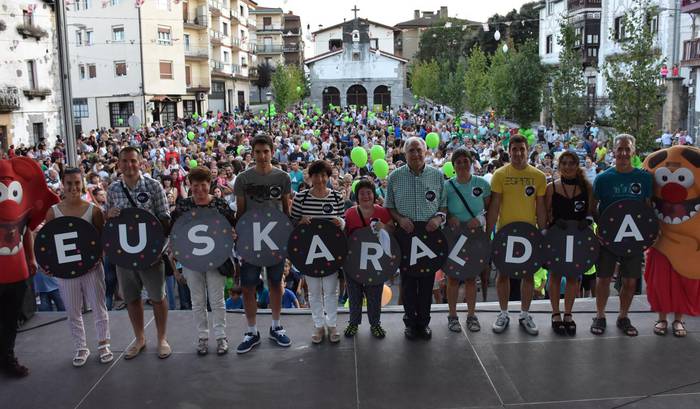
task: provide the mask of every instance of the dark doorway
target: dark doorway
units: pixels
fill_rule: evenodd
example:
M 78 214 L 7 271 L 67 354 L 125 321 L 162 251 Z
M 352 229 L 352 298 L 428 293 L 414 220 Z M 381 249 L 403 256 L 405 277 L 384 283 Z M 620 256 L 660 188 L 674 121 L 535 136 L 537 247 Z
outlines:
M 323 111 L 325 112 L 329 110 L 329 105 L 331 104 L 335 106 L 340 106 L 340 92 L 337 88 L 333 87 L 329 87 L 324 90 L 323 96 L 322 107 Z
M 367 93 L 366 89 L 362 86 L 357 84 L 350 87 L 347 92 L 347 106 L 355 105 L 358 109 L 362 107 L 367 105 Z
M 374 91 L 374 96 L 373 103 L 375 106 L 379 104 L 382 108 L 382 110 L 387 110 L 391 105 L 391 95 L 390 91 L 388 87 L 384 85 L 381 85 L 376 87 Z

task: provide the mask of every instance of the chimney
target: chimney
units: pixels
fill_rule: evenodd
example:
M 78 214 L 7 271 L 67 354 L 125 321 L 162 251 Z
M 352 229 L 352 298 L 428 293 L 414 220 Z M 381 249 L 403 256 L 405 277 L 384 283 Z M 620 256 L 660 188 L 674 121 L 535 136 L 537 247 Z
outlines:
M 448 7 L 446 6 L 441 6 L 440 9 L 440 13 L 439 11 L 440 18 L 448 18 Z
M 420 18 L 420 10 L 414 10 L 414 19 L 416 19 Z

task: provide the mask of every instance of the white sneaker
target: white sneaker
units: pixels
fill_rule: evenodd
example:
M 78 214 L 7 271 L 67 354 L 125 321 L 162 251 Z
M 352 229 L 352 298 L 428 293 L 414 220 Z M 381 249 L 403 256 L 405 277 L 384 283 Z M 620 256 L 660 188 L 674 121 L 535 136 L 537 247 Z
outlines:
M 505 331 L 509 324 L 510 319 L 507 312 L 500 312 L 498 315 L 496 320 L 492 326 L 492 328 L 493 332 L 499 334 Z
M 531 314 L 526 314 L 528 315 L 522 316 L 519 320 L 520 325 L 528 334 L 533 335 L 538 335 L 538 330 L 537 326 L 534 321 Z

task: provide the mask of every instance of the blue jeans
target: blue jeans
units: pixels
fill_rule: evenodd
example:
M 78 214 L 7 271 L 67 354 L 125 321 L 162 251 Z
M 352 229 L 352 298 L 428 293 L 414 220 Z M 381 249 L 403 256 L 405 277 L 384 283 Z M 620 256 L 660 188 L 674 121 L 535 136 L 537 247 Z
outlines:
M 54 311 L 54 305 L 57 311 L 65 311 L 65 307 L 64 305 L 58 289 L 50 292 L 45 292 L 39 293 L 40 300 L 39 311 L 45 312 L 48 311 Z

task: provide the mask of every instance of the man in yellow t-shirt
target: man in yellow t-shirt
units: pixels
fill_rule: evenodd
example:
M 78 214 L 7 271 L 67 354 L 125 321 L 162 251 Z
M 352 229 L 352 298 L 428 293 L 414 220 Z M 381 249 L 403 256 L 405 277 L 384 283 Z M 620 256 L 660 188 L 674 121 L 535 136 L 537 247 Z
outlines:
M 513 222 L 526 222 L 538 227 L 542 230 L 546 229 L 547 217 L 545 204 L 546 176 L 541 171 L 528 164 L 528 146 L 527 141 L 523 136 L 518 134 L 511 138 L 509 149 L 511 163 L 498 169 L 494 174 L 491 181 L 492 198 L 487 215 L 487 231 L 492 231 L 494 226 L 501 227 Z M 533 277 L 526 277 L 521 280 L 521 312 L 519 320 L 520 325 L 531 335 L 538 335 L 538 329 L 529 311 L 534 289 Z M 492 327 L 494 333 L 502 333 L 508 326 L 510 320 L 508 314 L 508 299 L 510 292 L 510 280 L 508 276 L 498 273 L 496 283 L 500 307 L 501 311 Z

